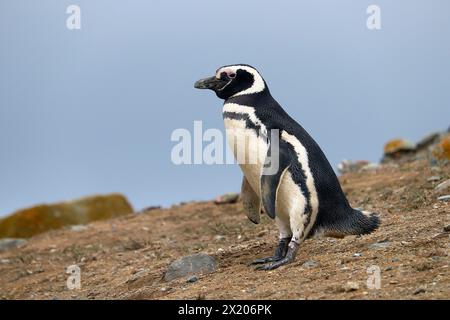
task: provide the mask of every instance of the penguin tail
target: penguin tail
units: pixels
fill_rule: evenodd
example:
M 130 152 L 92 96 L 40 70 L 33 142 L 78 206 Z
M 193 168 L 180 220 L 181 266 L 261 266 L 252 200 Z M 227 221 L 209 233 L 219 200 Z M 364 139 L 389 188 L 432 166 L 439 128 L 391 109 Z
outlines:
M 347 235 L 361 235 L 368 234 L 376 230 L 379 226 L 381 222 L 378 214 L 370 212 L 357 210 L 358 209 L 348 208 L 342 216 L 338 219 L 329 224 L 323 229 L 321 234 L 331 237 L 341 238 Z
M 351 208 L 350 212 L 346 218 L 347 221 L 344 221 L 343 231 L 347 234 L 355 235 L 359 235 L 368 234 L 372 232 L 378 228 L 381 222 L 380 218 L 379 218 L 378 214 L 371 212 L 366 211 L 362 211 L 355 209 Z
M 351 219 L 350 230 L 353 232 L 350 234 L 357 234 L 355 235 L 364 234 L 368 234 L 376 230 L 380 225 L 381 221 L 379 215 L 373 212 L 362 211 L 355 209 L 351 209 L 353 214 L 350 214 L 350 221 Z

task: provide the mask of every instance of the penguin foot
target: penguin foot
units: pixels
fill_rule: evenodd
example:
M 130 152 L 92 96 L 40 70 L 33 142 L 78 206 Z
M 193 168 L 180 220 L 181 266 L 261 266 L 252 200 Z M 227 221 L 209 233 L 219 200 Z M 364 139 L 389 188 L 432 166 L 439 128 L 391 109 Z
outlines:
M 257 259 L 251 262 L 250 265 L 261 264 L 263 264 L 271 262 L 276 262 L 281 260 L 286 256 L 291 238 L 289 236 L 288 238 L 284 238 L 280 239 L 278 246 L 273 256 L 264 258 Z
M 294 261 L 298 250 L 299 246 L 297 243 L 292 241 L 289 246 L 286 255 L 281 259 L 277 261 L 275 261 L 271 263 L 258 266 L 254 269 L 258 270 L 272 270 L 284 265 L 288 264 Z

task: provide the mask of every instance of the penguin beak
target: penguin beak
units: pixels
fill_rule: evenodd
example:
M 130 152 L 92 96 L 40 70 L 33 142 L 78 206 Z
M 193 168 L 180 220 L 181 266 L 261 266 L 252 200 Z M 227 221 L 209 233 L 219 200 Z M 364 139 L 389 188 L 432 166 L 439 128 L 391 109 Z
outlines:
M 217 79 L 215 76 L 207 78 L 198 80 L 199 81 L 195 82 L 194 87 L 198 89 L 206 89 L 219 90 L 223 88 L 228 82 L 227 80 Z

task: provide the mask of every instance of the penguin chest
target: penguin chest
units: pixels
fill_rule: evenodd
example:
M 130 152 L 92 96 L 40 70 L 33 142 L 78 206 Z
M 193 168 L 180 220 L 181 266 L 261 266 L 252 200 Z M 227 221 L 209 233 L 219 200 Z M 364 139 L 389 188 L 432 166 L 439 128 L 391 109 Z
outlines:
M 249 116 L 245 113 L 231 115 L 224 111 L 224 121 L 227 139 L 229 146 L 233 153 L 235 158 L 247 180 L 255 192 L 260 196 L 260 182 L 263 165 L 266 158 L 268 147 L 268 142 L 264 135 L 260 134 L 261 127 L 252 122 Z

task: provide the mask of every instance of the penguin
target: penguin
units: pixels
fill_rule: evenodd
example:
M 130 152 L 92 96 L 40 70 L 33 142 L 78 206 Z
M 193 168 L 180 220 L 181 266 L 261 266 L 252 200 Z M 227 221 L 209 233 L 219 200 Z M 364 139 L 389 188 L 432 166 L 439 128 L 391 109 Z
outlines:
M 279 242 L 273 256 L 257 259 L 250 263 L 260 270 L 271 270 L 293 262 L 300 246 L 305 239 L 314 236 L 328 236 L 341 238 L 347 235 L 361 235 L 371 233 L 380 226 L 379 214 L 359 210 L 351 207 L 329 162 L 319 146 L 303 127 L 292 118 L 272 96 L 266 82 L 256 68 L 246 64 L 225 65 L 217 69 L 214 76 L 199 80 L 195 83 L 194 88 L 212 90 L 224 102 L 222 111 L 227 139 L 236 158 L 242 157 L 241 151 L 253 158 L 253 162 L 239 162 L 243 175 L 241 196 L 247 216 L 254 223 L 259 224 L 261 209 L 276 222 L 279 230 Z M 272 154 L 277 156 L 276 165 L 267 170 L 267 160 Z M 243 145 L 243 148 L 236 148 L 236 145 Z

